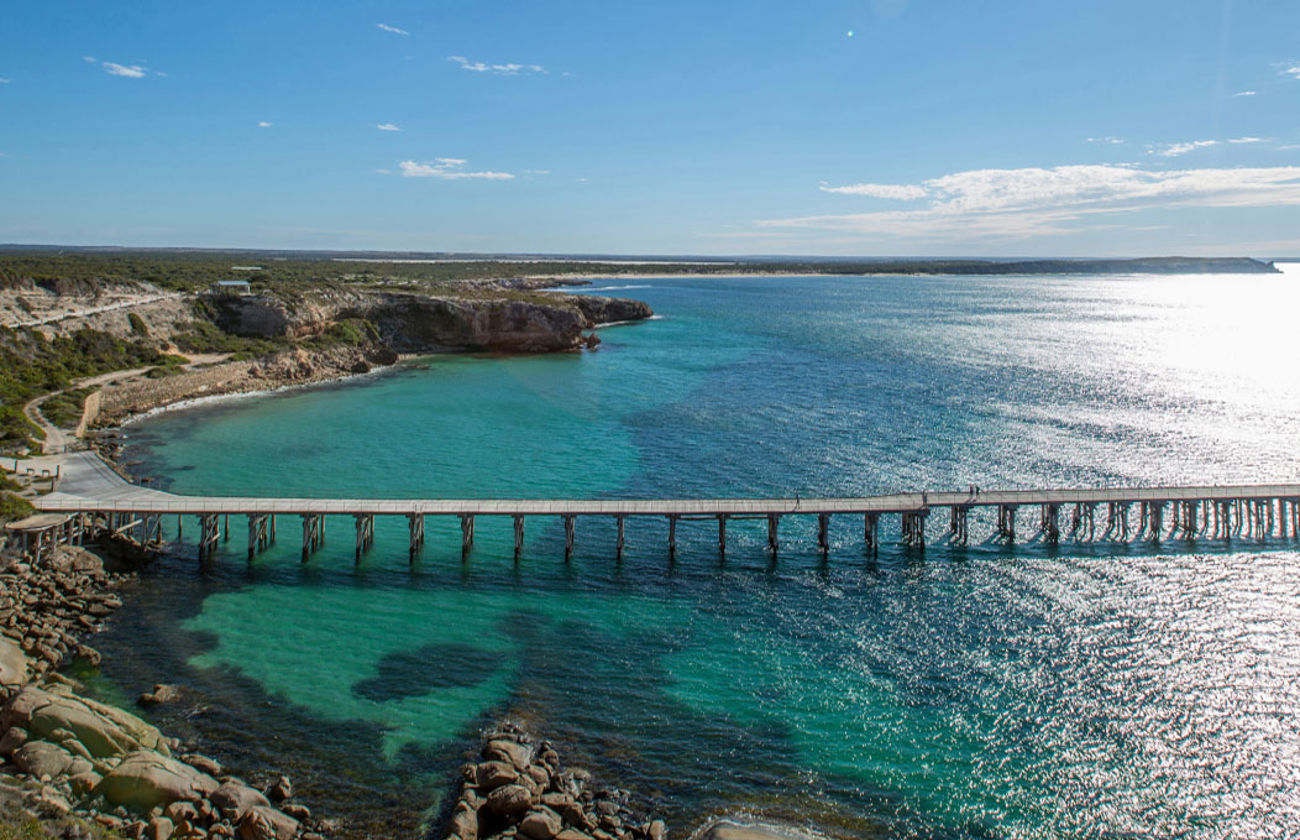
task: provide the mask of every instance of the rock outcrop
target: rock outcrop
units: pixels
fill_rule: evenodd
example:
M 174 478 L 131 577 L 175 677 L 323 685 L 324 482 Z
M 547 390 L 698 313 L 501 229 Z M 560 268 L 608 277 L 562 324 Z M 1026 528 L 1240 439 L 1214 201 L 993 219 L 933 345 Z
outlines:
M 483 287 L 466 296 L 367 290 L 320 289 L 293 301 L 267 296 L 212 296 L 204 298 L 214 322 L 225 331 L 241 336 L 302 338 L 322 333 L 339 320 L 362 319 L 377 325 L 383 342 L 397 351 L 410 353 L 452 349 L 506 352 L 551 352 L 578 349 L 582 330 L 606 323 L 645 319 L 654 313 L 641 301 L 604 297 L 558 294 L 535 294 L 525 299 L 495 287 Z
M 636 815 L 630 806 L 630 794 L 623 790 L 594 788 L 586 771 L 565 769 L 556 750 L 547 742 L 536 743 L 518 727 L 507 724 L 486 736 L 480 761 L 462 767 L 460 794 L 446 822 L 444 836 L 449 840 L 504 840 L 515 837 L 536 840 L 660 840 L 666 837 L 665 823 Z

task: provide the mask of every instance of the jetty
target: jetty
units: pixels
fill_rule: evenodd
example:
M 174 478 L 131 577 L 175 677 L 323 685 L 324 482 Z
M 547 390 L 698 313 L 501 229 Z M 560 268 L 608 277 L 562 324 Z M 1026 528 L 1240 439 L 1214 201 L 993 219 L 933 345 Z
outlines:
M 210 557 L 230 536 L 230 517 L 246 519 L 249 559 L 276 541 L 278 520 L 289 518 L 301 527 L 301 554 L 305 561 L 324 544 L 327 520 L 351 520 L 357 559 L 373 546 L 375 517 L 406 519 L 412 559 L 424 548 L 426 519 L 439 516 L 459 521 L 462 553 L 472 550 L 477 520 L 490 516 L 513 521 L 515 557 L 523 552 L 526 521 L 533 519 L 558 520 L 563 526 L 565 559 L 575 551 L 578 517 L 614 520 L 616 555 L 624 554 L 628 520 L 658 519 L 667 522 L 667 551 L 676 554 L 679 523 L 704 522 L 716 525 L 718 552 L 726 555 L 728 523 L 749 520 L 765 521 L 768 551 L 779 551 L 781 521 L 799 517 L 815 520 L 817 548 L 829 553 L 831 518 L 852 518 L 861 529 L 863 550 L 878 552 L 885 520 L 896 521 L 898 545 L 923 550 L 931 537 L 959 547 L 969 544 L 972 512 L 984 510 L 993 526 L 988 538 L 1010 544 L 1025 536 L 1053 546 L 1063 540 L 1160 543 L 1167 540 L 1300 538 L 1300 484 L 1110 487 L 918 492 L 847 498 L 690 499 L 368 499 L 189 496 L 158 491 L 128 482 L 93 452 L 70 453 L 61 464 L 59 490 L 32 500 L 43 516 L 39 525 L 48 542 L 81 541 L 89 533 L 126 534 L 143 546 L 161 547 L 164 517 L 176 517 L 178 541 L 183 535 L 186 517 L 195 521 L 199 558 Z

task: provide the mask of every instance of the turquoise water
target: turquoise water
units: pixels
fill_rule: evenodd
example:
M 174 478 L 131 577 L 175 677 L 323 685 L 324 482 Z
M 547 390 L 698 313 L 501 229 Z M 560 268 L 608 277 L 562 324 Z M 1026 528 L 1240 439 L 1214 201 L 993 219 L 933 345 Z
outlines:
M 530 519 L 525 557 L 514 563 L 510 521 L 479 520 L 474 553 L 461 560 L 458 523 L 430 521 L 425 552 L 408 564 L 404 521 L 378 523 L 376 548 L 354 565 L 350 519 L 331 520 L 325 549 L 302 565 L 292 521 L 281 521 L 279 545 L 248 564 L 238 526 L 212 567 L 202 571 L 181 548 L 148 575 L 103 642 L 108 682 L 126 692 L 173 679 L 191 686 L 192 700 L 164 720 L 236 766 L 291 762 L 310 801 L 348 818 L 358 837 L 401 811 L 404 831 L 439 800 L 479 728 L 505 715 L 519 719 L 686 830 L 710 814 L 734 811 L 799 822 L 836 836 L 1035 837 L 1154 836 L 1286 836 L 1300 830 L 1300 574 L 1295 542 L 1179 545 L 1175 552 L 1101 544 L 995 546 L 982 540 L 992 523 L 973 525 L 972 547 L 862 553 L 860 522 L 834 520 L 829 558 L 815 552 L 812 522 L 784 522 L 781 556 L 769 559 L 759 523 L 731 523 L 727 559 L 717 557 L 713 526 L 681 524 L 677 560 L 669 562 L 664 523 L 630 521 L 625 560 L 615 562 L 613 523 L 579 519 L 576 556 L 565 564 L 559 523 Z M 663 319 L 606 330 L 599 352 L 549 357 L 436 356 L 374 378 L 162 414 L 129 427 L 136 469 L 180 493 L 391 497 L 614 497 L 874 494 L 902 489 L 1297 480 L 1300 391 L 1289 344 L 1293 278 L 1078 278 L 911 278 L 685 279 L 596 284 L 647 300 Z

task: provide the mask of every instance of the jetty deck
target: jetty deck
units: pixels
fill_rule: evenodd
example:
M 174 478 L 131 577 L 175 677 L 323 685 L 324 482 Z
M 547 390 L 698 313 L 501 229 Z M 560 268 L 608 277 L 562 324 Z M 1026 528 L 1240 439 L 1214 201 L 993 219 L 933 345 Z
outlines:
M 576 517 L 608 517 L 617 521 L 617 549 L 620 555 L 625 544 L 625 521 L 637 518 L 667 519 L 669 551 L 676 550 L 676 526 L 679 521 L 716 520 L 719 550 L 725 553 L 728 520 L 766 519 L 769 549 L 777 551 L 780 519 L 795 516 L 816 517 L 819 548 L 827 551 L 830 517 L 858 516 L 862 520 L 864 548 L 874 552 L 879 546 L 880 517 L 899 517 L 899 538 L 905 546 L 925 547 L 929 516 L 946 513 L 946 540 L 963 545 L 969 540 L 969 512 L 986 508 L 996 510 L 995 538 L 1015 542 L 1018 510 L 1035 509 L 1028 526 L 1046 542 L 1056 542 L 1065 534 L 1078 539 L 1097 539 L 1098 533 L 1107 540 L 1234 537 L 1300 536 L 1300 484 L 1204 485 L 1153 487 L 1100 487 L 914 492 L 862 497 L 668 499 L 378 499 L 188 496 L 152 490 L 127 482 L 91 452 L 69 454 L 58 491 L 33 501 L 40 511 L 89 518 L 70 533 L 98 527 L 120 532 L 134 527 L 142 544 L 160 537 L 162 516 L 198 517 L 200 555 L 214 551 L 223 518 L 225 539 L 229 539 L 229 516 L 248 517 L 250 556 L 275 541 L 276 517 L 301 517 L 304 559 L 323 543 L 325 517 L 353 517 L 358 556 L 372 545 L 374 517 L 404 517 L 409 521 L 411 554 L 423 547 L 426 517 L 455 517 L 460 519 L 463 551 L 471 549 L 476 517 L 508 517 L 514 520 L 516 554 L 522 550 L 525 519 L 532 517 L 556 517 L 564 523 L 566 556 L 573 551 Z

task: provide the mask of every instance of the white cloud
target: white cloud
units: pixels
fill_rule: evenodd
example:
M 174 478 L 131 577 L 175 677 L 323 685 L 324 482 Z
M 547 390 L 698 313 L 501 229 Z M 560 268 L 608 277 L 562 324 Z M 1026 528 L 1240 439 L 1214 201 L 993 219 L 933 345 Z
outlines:
M 156 71 L 155 74 L 156 76 L 166 78 L 168 77 L 168 73 L 160 71 Z
M 87 55 L 82 57 L 82 60 L 89 63 L 97 63 L 98 60 L 92 56 Z
M 11 82 L 10 78 L 0 77 L 0 84 L 10 84 Z
M 530 175 L 550 175 L 552 170 L 538 169 L 527 169 L 523 170 L 523 174 Z
M 1218 145 L 1220 141 L 1214 140 L 1197 140 L 1185 142 L 1169 144 L 1159 147 L 1152 147 L 1148 148 L 1148 154 L 1156 154 L 1165 157 L 1176 157 L 1198 149 Z
M 257 125 L 260 128 L 267 128 L 272 127 L 273 123 L 269 121 L 259 121 Z
M 476 72 L 507 76 L 519 75 L 525 73 L 534 73 L 545 74 L 549 71 L 540 65 L 511 63 L 501 64 L 491 64 L 480 62 L 473 62 L 462 56 L 449 56 L 446 60 L 460 65 L 463 69 Z
M 139 65 L 123 65 L 112 62 L 104 61 L 101 66 L 111 75 L 130 78 L 144 78 L 147 74 L 145 68 Z
M 1257 95 L 1256 91 L 1252 90 L 1244 90 L 1231 94 L 1235 97 L 1246 97 L 1253 96 Z
M 1290 76 L 1296 79 L 1300 79 L 1300 63 L 1292 63 L 1283 67 L 1280 71 L 1281 74 Z
M 383 31 L 395 34 L 406 36 L 410 34 L 408 31 L 382 23 L 377 23 L 376 26 Z
M 1120 138 L 1109 136 L 1105 137 L 1090 137 L 1085 139 L 1085 142 L 1090 143 L 1100 143 L 1116 145 L 1126 142 Z
M 823 184 L 818 187 L 824 192 L 902 200 L 911 200 L 925 197 L 929 194 L 923 186 L 910 185 L 861 183 L 859 184 L 833 187 Z
M 466 171 L 460 168 L 468 161 L 464 159 L 444 158 L 435 158 L 432 162 L 400 161 L 399 166 L 404 177 L 429 177 L 447 180 L 478 179 L 485 180 L 507 180 L 514 179 L 514 174 L 490 171 Z
M 1070 223 L 1089 216 L 1177 206 L 1226 207 L 1250 207 L 1300 205 L 1300 166 L 1259 168 L 1152 171 L 1130 166 L 1100 165 L 1075 165 L 1050 168 L 995 169 L 958 172 L 921 182 L 915 189 L 923 189 L 932 200 L 925 209 L 761 220 L 755 223 L 761 229 L 784 228 L 811 229 L 865 235 L 935 239 L 980 238 L 1011 239 L 1074 232 Z
M 1244 136 L 1242 137 L 1229 139 L 1227 142 L 1230 144 L 1250 144 L 1264 142 L 1264 138 L 1249 136 Z
M 401 131 L 400 127 L 393 123 L 382 123 L 377 125 L 378 130 L 390 132 L 397 132 Z
M 377 174 L 386 175 L 390 175 L 392 170 L 385 168 L 380 168 L 375 170 Z

